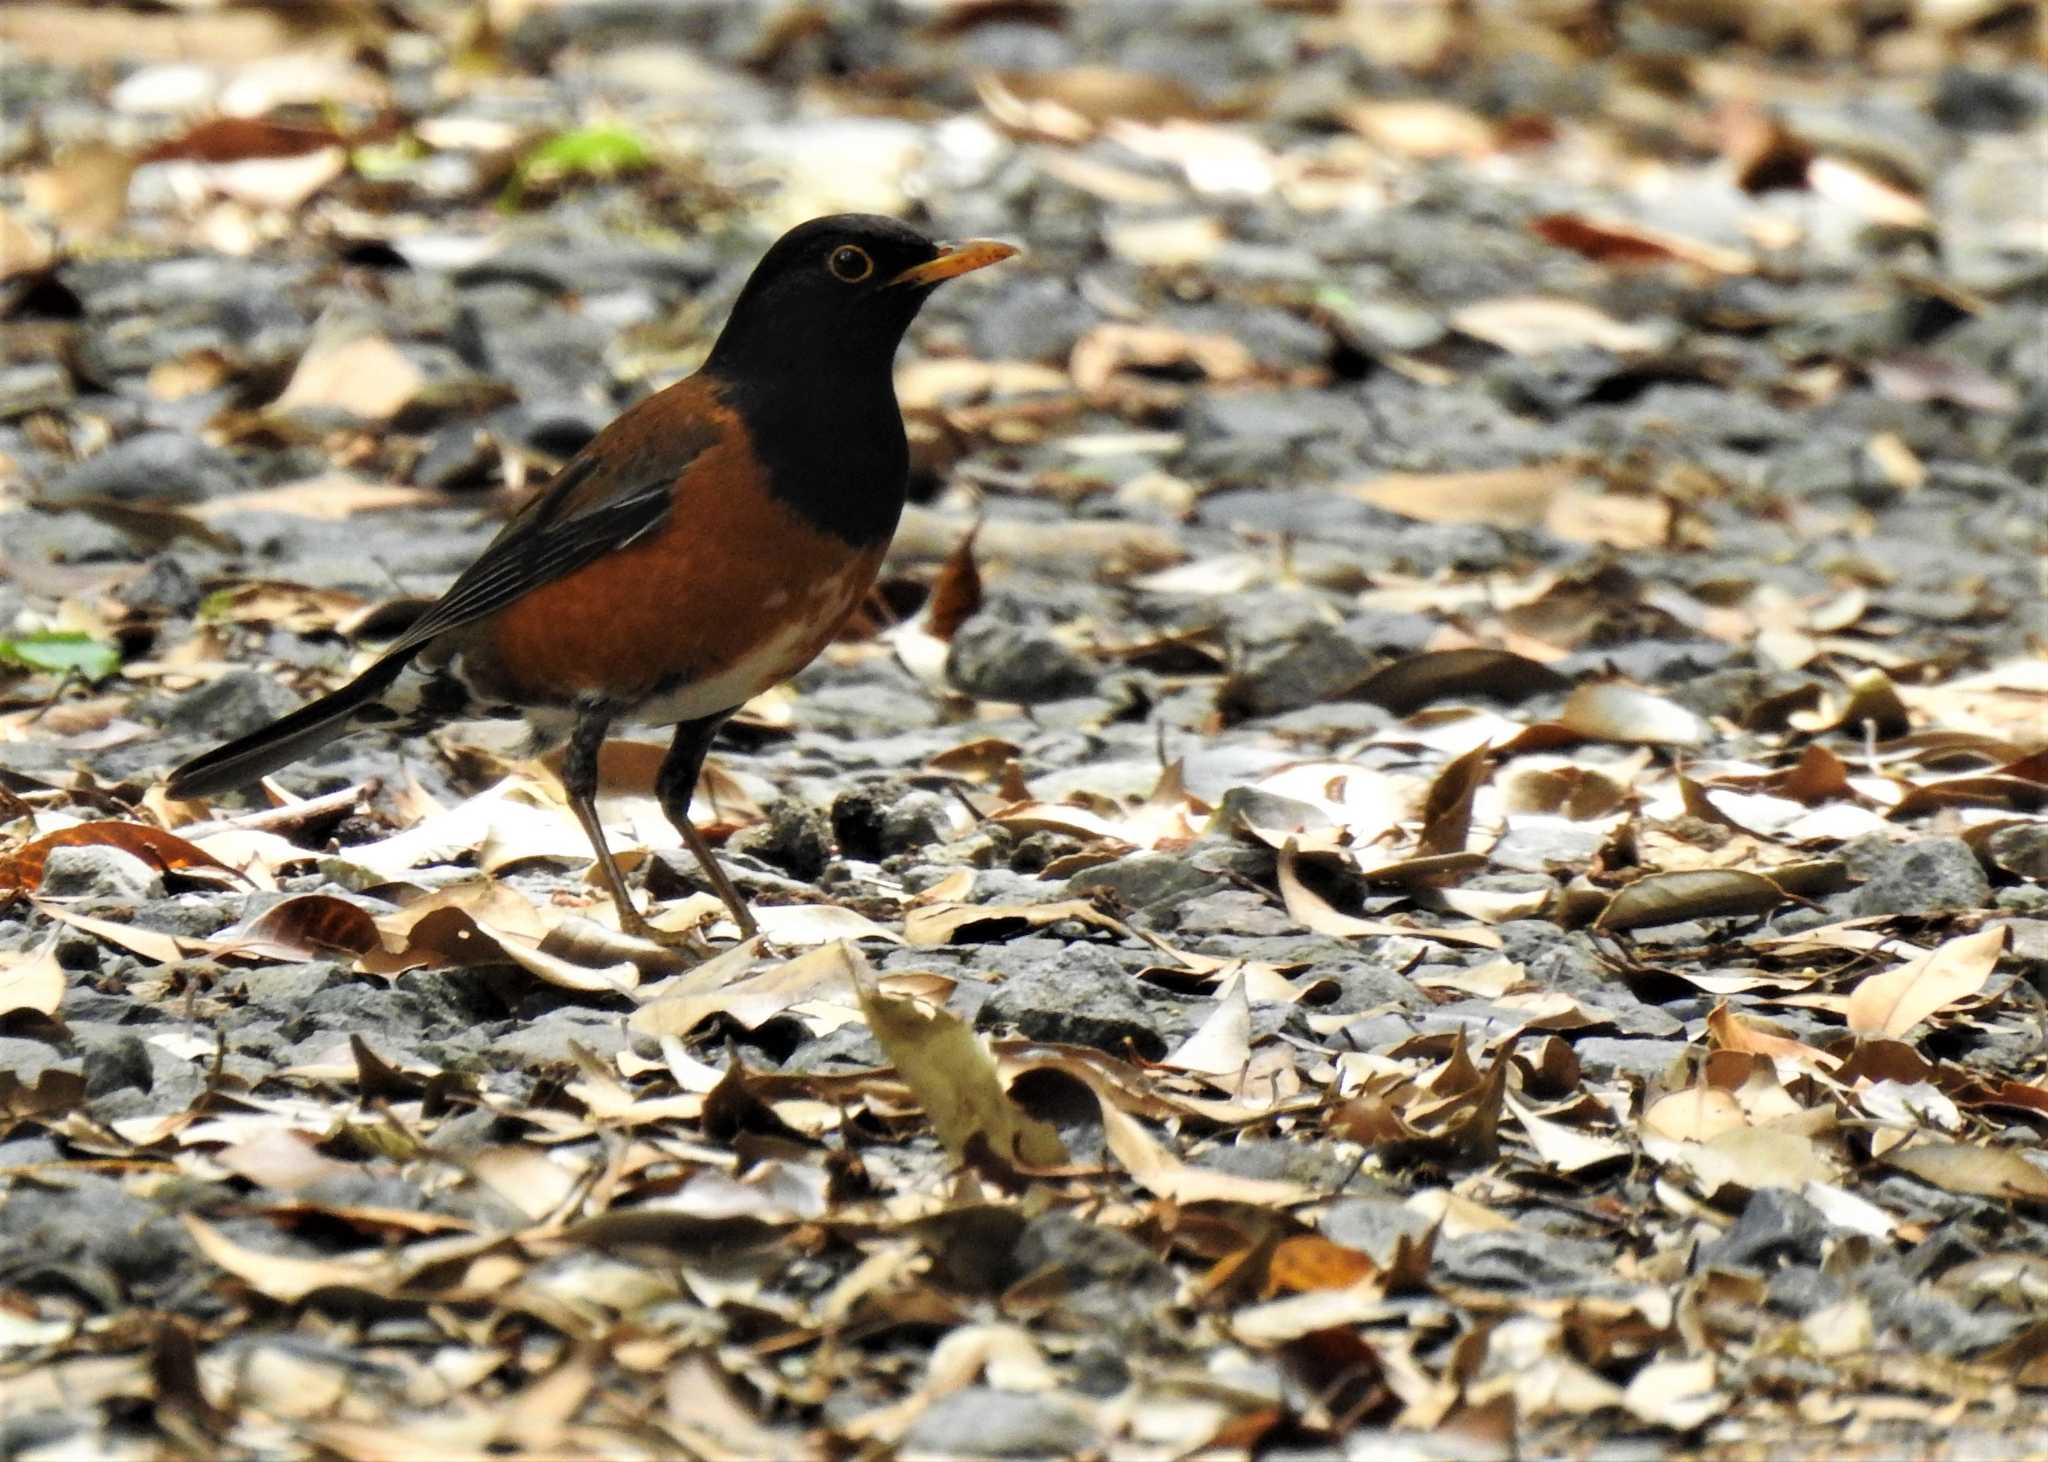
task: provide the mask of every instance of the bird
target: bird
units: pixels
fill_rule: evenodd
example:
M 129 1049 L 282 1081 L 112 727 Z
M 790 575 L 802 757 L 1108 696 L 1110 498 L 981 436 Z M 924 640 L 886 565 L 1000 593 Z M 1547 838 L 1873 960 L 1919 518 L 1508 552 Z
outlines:
M 675 728 L 655 781 L 658 800 L 743 935 L 757 934 L 757 920 L 689 816 L 694 788 L 717 731 L 747 700 L 798 672 L 830 642 L 873 585 L 907 499 L 909 454 L 891 366 L 902 337 L 937 285 L 1014 256 L 1015 246 L 986 238 L 944 243 L 895 218 L 842 213 L 801 223 L 777 239 L 750 274 L 700 370 L 631 406 L 571 457 L 410 627 L 349 684 L 172 770 L 165 791 L 178 800 L 213 796 L 267 776 L 339 737 L 372 726 L 416 735 L 452 719 L 524 719 L 531 756 L 562 747 L 561 781 L 625 933 L 670 946 L 685 939 L 657 929 L 637 910 L 596 813 L 599 747 L 616 721 Z

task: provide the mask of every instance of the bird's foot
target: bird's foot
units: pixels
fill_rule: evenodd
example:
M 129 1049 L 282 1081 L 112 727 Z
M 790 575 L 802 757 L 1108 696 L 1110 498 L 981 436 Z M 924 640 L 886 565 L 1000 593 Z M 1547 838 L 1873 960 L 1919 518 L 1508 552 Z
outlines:
M 617 906 L 621 931 L 629 936 L 646 941 L 666 949 L 682 950 L 701 958 L 707 957 L 713 953 L 712 946 L 697 925 L 682 929 L 665 929 L 657 927 L 628 902 Z

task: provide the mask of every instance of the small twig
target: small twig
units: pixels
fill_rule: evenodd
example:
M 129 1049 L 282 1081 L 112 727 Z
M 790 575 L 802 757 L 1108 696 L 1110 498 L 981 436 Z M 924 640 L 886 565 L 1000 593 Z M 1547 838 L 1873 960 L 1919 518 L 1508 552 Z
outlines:
M 383 784 L 379 778 L 370 778 L 361 783 L 333 792 L 285 805 L 189 825 L 178 829 L 179 835 L 189 839 L 231 830 L 285 833 L 299 830 L 328 818 L 344 816 L 359 803 L 373 797 Z

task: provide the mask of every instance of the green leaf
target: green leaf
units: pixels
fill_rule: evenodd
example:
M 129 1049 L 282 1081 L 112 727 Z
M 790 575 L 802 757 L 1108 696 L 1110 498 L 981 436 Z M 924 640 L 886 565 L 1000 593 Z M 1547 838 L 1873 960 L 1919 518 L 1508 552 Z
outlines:
M 78 632 L 42 632 L 10 640 L 0 640 L 0 660 L 14 663 L 33 670 L 76 673 L 87 680 L 98 680 L 116 672 L 122 663 L 119 648 Z
M 638 134 L 620 126 L 598 125 L 556 134 L 536 145 L 521 160 L 501 199 L 502 206 L 516 207 L 527 186 L 579 177 L 606 179 L 651 166 L 654 153 Z

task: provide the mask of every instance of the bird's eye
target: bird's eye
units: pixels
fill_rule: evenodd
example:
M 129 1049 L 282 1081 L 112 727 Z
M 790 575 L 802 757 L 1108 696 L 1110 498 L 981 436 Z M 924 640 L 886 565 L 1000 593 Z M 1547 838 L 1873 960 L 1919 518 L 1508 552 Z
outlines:
M 834 250 L 828 258 L 828 268 L 837 279 L 847 283 L 858 283 L 871 276 L 874 269 L 873 261 L 866 251 L 856 246 L 842 245 Z

